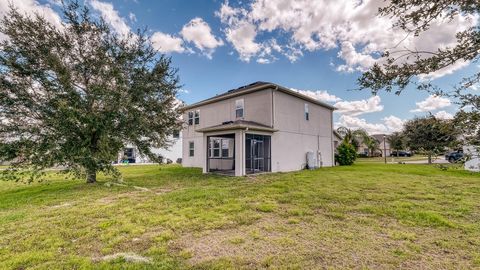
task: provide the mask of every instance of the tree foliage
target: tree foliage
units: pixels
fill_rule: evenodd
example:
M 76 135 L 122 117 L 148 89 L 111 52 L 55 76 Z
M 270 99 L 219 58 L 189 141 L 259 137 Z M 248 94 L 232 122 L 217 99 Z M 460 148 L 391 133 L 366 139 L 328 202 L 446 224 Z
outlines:
M 345 127 L 337 127 L 337 131 L 342 138 L 343 138 L 343 142 L 348 143 L 346 144 L 351 144 L 354 148 L 357 151 L 360 146 L 360 145 L 364 139 L 365 138 L 369 136 L 367 132 L 365 130 L 361 129 L 352 129 Z
M 0 43 L 0 161 L 9 161 L 12 169 L 3 173 L 4 177 L 17 170 L 31 170 L 30 176 L 35 176 L 44 169 L 54 166 L 61 166 L 74 175 L 86 177 L 88 182 L 95 182 L 97 171 L 118 175 L 118 171 L 112 166 L 112 162 L 127 143 L 134 144 L 140 152 L 153 160 L 158 158 L 150 151 L 150 147 L 163 147 L 169 144 L 169 135 L 179 128 L 176 95 L 179 86 L 177 72 L 171 65 L 171 60 L 153 49 L 147 36 L 140 32 L 122 38 L 109 28 L 103 20 L 94 18 L 88 9 L 74 2 L 63 5 L 63 27 L 55 27 L 40 15 L 27 16 L 12 8 L 0 23 L 0 32 L 9 37 Z
M 370 89 L 375 93 L 381 90 L 391 91 L 395 89 L 398 95 L 412 80 L 417 75 L 431 73 L 452 65 L 461 60 L 466 61 L 477 61 L 480 54 L 480 26 L 476 25 L 466 30 L 458 32 L 456 36 L 457 42 L 454 47 L 439 48 L 435 51 L 421 51 L 414 49 L 405 49 L 399 50 L 395 48 L 385 51 L 382 58 L 383 64 L 376 64 L 358 80 L 361 87 Z M 428 30 L 434 20 L 443 20 L 447 22 L 453 20 L 458 14 L 476 16 L 480 10 L 480 2 L 469 0 L 450 0 L 428 1 L 406 0 L 393 0 L 385 7 L 379 9 L 379 16 L 389 16 L 396 19 L 395 27 L 399 27 L 406 31 L 406 34 L 412 34 L 417 36 L 422 32 Z M 480 71 L 473 76 L 468 78 L 461 83 L 460 87 L 467 88 L 480 81 Z M 430 87 L 429 83 L 418 85 L 422 89 Z
M 376 151 L 380 149 L 380 142 L 375 138 L 367 134 L 367 136 L 363 137 L 363 141 L 362 141 L 368 149 L 369 151 L 369 156 L 373 157 L 374 156 Z
M 447 147 L 454 147 L 457 141 L 458 131 L 452 124 L 450 120 L 443 120 L 435 118 L 433 115 L 421 118 L 416 118 L 406 122 L 404 125 L 403 135 L 405 136 L 406 144 L 411 150 L 418 150 L 427 152 L 429 163 L 432 161 L 432 156 L 444 152 Z
M 389 142 L 390 148 L 391 148 L 397 151 L 397 157 L 398 155 L 400 150 L 404 149 L 405 147 L 405 139 L 404 135 L 400 132 L 394 132 L 387 137 L 387 141 Z
M 456 33 L 456 45 L 449 47 L 439 47 L 433 51 L 423 51 L 412 48 L 397 49 L 393 48 L 385 51 L 377 63 L 359 78 L 358 83 L 362 89 L 369 89 L 375 94 L 382 90 L 393 91 L 398 95 L 411 83 L 415 84 L 419 90 L 426 90 L 437 95 L 444 95 L 453 99 L 459 104 L 460 110 L 456 117 L 456 125 L 465 131 L 464 138 L 470 143 L 478 143 L 480 139 L 480 129 L 471 127 L 480 127 L 480 96 L 470 90 L 480 83 L 480 70 L 466 76 L 450 89 L 440 89 L 430 81 L 419 82 L 415 79 L 417 75 L 432 73 L 453 65 L 461 61 L 470 62 L 477 62 L 480 57 L 480 26 L 477 22 L 474 26 Z M 379 9 L 379 16 L 389 16 L 396 20 L 394 27 L 399 27 L 405 31 L 407 35 L 413 35 L 417 36 L 429 29 L 434 21 L 450 22 L 457 16 L 461 15 L 470 19 L 478 18 L 480 11 L 480 0 L 447 0 L 429 1 L 407 0 L 392 0 L 384 7 Z
M 356 159 L 357 156 L 355 147 L 351 144 L 344 141 L 337 147 L 337 152 L 338 152 L 335 156 L 336 162 L 340 165 L 342 166 L 347 165 L 352 165 Z

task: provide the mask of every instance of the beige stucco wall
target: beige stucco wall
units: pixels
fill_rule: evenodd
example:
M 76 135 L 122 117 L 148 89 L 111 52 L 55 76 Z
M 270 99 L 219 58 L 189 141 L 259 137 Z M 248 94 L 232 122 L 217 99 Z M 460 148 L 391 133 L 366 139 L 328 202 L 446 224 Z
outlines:
M 224 122 L 237 120 L 235 113 L 235 100 L 244 98 L 244 120 L 252 121 L 269 126 L 271 125 L 272 114 L 271 105 L 271 90 L 263 90 L 205 105 L 184 112 L 183 119 L 188 122 L 188 111 L 200 110 L 200 124 L 190 126 L 186 123 L 182 131 L 183 137 L 183 166 L 190 167 L 203 167 L 206 162 L 206 139 L 203 138 L 203 133 L 197 132 L 195 130 L 211 126 L 219 125 Z M 189 157 L 189 142 L 193 140 L 195 147 L 195 157 Z
M 333 166 L 333 145 L 332 110 L 328 109 L 324 107 L 292 96 L 284 93 L 276 91 L 274 94 L 274 112 L 274 128 L 278 130 L 272 137 L 272 171 L 290 171 L 299 170 L 305 167 L 306 159 L 306 154 L 308 151 L 319 152 L 319 160 L 322 166 Z M 309 120 L 305 120 L 304 107 L 307 102 L 309 109 Z
M 215 133 L 205 134 L 194 131 L 201 128 L 222 124 L 220 123 L 235 120 L 235 100 L 244 98 L 244 120 L 253 121 L 266 125 L 278 130 L 272 134 L 260 132 L 237 130 L 223 133 L 235 133 L 235 144 L 236 158 L 235 175 L 244 175 L 245 161 L 245 133 L 272 135 L 271 153 L 272 157 L 272 172 L 300 170 L 305 167 L 307 151 L 318 152 L 322 166 L 333 166 L 333 135 L 332 110 L 279 91 L 268 89 L 193 108 L 191 111 L 200 110 L 200 125 L 185 126 L 183 132 L 183 165 L 189 167 L 202 167 L 206 173 L 206 156 L 207 136 L 221 133 Z M 195 142 L 195 157 L 189 157 L 189 141 Z M 304 110 L 305 103 L 309 104 L 309 121 L 305 120 Z M 188 110 L 183 117 L 188 120 Z M 272 98 L 274 102 L 272 108 Z

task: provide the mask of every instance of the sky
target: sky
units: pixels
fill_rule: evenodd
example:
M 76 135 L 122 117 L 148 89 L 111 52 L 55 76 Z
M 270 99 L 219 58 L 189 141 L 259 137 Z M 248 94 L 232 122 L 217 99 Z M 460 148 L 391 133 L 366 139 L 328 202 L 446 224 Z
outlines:
M 479 17 L 459 15 L 451 21 L 434 21 L 430 29 L 416 38 L 392 26 L 392 18 L 377 16 L 377 10 L 384 1 L 364 0 L 340 0 L 336 1 L 304 0 L 252 0 L 248 1 L 200 0 L 159 0 L 155 1 L 139 0 L 83 0 L 84 4 L 88 6 L 96 16 L 101 16 L 120 36 L 147 27 L 154 49 L 171 57 L 173 66 L 177 68 L 182 86 L 178 98 L 189 104 L 202 100 L 231 89 L 258 81 L 273 82 L 334 105 L 337 109 L 334 114 L 334 125 L 365 129 L 372 134 L 399 131 L 404 121 L 431 113 L 441 118 L 451 118 L 458 108 L 452 100 L 416 90 L 414 86 L 410 86 L 400 95 L 382 92 L 375 97 L 367 90 L 358 90 L 357 80 L 374 62 L 379 62 L 380 52 L 386 49 L 415 49 L 432 51 L 439 47 L 447 47 L 455 44 L 455 33 L 478 23 Z M 458 62 L 447 69 L 417 77 L 421 81 L 430 81 L 443 89 L 449 89 L 463 77 L 479 70 L 478 63 Z M 59 4 L 54 0 L 15 0 L 13 4 L 26 13 L 39 12 L 55 25 L 60 25 Z M 8 8 L 8 0 L 0 0 L 0 17 Z

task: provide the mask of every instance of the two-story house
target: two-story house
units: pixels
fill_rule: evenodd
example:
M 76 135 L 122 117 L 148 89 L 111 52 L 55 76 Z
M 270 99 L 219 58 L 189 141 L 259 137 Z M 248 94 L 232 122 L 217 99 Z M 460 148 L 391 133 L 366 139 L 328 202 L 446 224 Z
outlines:
M 314 156 L 315 167 L 334 166 L 333 111 L 334 107 L 276 84 L 264 82 L 257 82 L 227 92 L 185 107 L 183 116 L 186 121 L 183 131 L 183 166 L 190 167 L 202 167 L 204 172 L 219 172 L 238 176 L 261 172 L 282 172 L 300 170 L 306 167 L 308 151 L 310 157 Z

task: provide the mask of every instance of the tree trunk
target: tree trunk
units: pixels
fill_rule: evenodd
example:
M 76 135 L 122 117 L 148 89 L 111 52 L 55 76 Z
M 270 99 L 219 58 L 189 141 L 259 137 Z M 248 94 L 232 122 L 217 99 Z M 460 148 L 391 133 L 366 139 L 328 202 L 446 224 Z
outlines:
M 96 170 L 92 169 L 88 169 L 87 172 L 87 183 L 96 183 Z
M 432 164 L 432 154 L 430 153 L 428 153 L 428 164 Z

